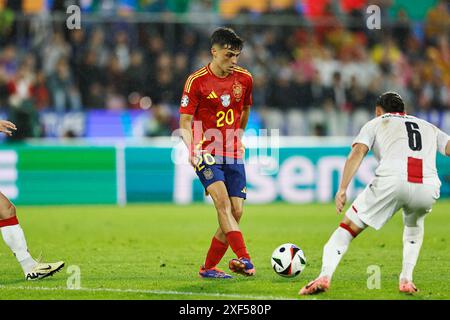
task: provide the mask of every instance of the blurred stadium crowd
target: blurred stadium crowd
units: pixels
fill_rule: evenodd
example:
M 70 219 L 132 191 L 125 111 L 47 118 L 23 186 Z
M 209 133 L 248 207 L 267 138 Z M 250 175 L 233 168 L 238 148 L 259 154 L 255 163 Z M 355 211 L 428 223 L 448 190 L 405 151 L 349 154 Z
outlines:
M 128 112 L 138 128 L 116 135 L 143 136 L 168 136 L 177 127 L 178 107 L 183 86 L 188 74 L 210 61 L 208 37 L 216 26 L 230 25 L 247 41 L 239 63 L 253 73 L 254 80 L 252 126 L 256 128 L 279 128 L 284 135 L 344 136 L 353 134 L 372 116 L 374 101 L 379 94 L 388 90 L 398 91 L 406 100 L 409 113 L 420 115 L 449 131 L 450 127 L 450 12 L 448 1 L 423 0 L 429 5 L 420 17 L 410 18 L 411 12 L 400 0 L 370 1 L 382 8 L 381 30 L 369 30 L 366 25 L 368 2 L 363 0 L 347 1 L 235 1 L 239 6 L 231 7 L 229 1 L 82 1 L 84 12 L 96 13 L 107 7 L 117 18 L 110 20 L 100 16 L 94 21 L 83 22 L 80 30 L 67 30 L 65 20 L 49 18 L 59 11 L 65 14 L 65 1 L 34 1 L 48 7 L 46 16 L 39 7 L 36 13 L 26 13 L 24 2 L 0 0 L 0 113 L 24 128 L 16 138 L 55 136 L 91 136 L 100 131 L 92 131 L 92 121 L 102 121 L 101 113 Z M 160 17 L 149 22 L 132 16 L 140 11 L 159 14 L 202 13 L 207 21 L 180 23 Z M 62 123 L 56 131 L 50 128 L 55 122 Z M 258 4 L 254 9 L 245 3 Z M 411 7 L 411 1 L 402 1 Z

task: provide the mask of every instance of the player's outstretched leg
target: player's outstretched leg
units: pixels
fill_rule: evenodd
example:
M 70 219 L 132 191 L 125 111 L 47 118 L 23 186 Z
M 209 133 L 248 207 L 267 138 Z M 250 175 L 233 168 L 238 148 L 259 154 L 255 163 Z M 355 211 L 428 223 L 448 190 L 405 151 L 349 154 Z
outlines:
M 232 277 L 216 267 L 225 254 L 228 248 L 228 244 L 225 237 L 219 228 L 215 235 L 212 239 L 210 247 L 208 251 L 204 265 L 200 266 L 199 276 L 203 278 L 232 278 Z
M 229 267 L 231 271 L 237 273 L 247 276 L 251 276 L 255 274 L 255 268 L 249 257 L 248 253 L 243 253 L 237 253 L 238 259 L 232 259 L 229 263 Z M 233 195 L 230 199 L 232 206 L 232 213 L 234 218 L 236 219 L 237 223 L 239 223 L 243 213 L 243 209 L 244 199 L 240 197 L 234 197 Z M 247 255 L 247 257 L 242 255 Z
M 217 211 L 220 228 L 224 234 L 229 245 L 238 258 L 236 259 L 232 259 L 229 263 L 229 267 L 231 271 L 242 275 L 251 276 L 255 274 L 255 267 L 251 261 L 250 256 L 246 248 L 245 242 L 237 221 L 232 212 L 232 205 L 227 190 L 222 180 L 210 185 L 207 189 L 213 200 Z
M 344 217 L 343 221 L 340 225 L 334 232 L 326 244 L 323 249 L 322 270 L 318 278 L 310 282 L 299 291 L 299 295 L 308 295 L 320 293 L 326 291 L 330 288 L 331 279 L 340 261 L 347 250 L 351 241 L 363 230 L 359 228 L 351 222 L 348 218 Z
M 419 291 L 413 282 L 413 272 L 418 259 L 418 258 L 423 241 L 424 233 L 424 215 L 422 215 L 416 219 L 416 214 L 404 212 L 403 219 L 404 223 L 403 244 L 403 256 L 402 271 L 399 278 L 399 291 L 404 293 L 411 294 L 415 293 Z
M 204 278 L 233 278 L 221 270 L 216 268 L 219 263 L 225 254 L 229 246 L 226 237 L 220 228 L 218 228 L 211 242 L 211 244 L 206 257 L 205 264 L 200 267 L 199 275 Z M 242 216 L 243 210 L 243 199 L 236 197 L 230 197 L 232 208 L 232 214 L 235 219 L 238 224 Z
M 0 193 L 0 228 L 4 241 L 14 254 L 21 266 L 25 275 L 25 280 L 32 280 L 41 279 L 51 275 L 58 271 L 64 266 L 64 262 L 61 261 L 56 263 L 40 263 L 33 259 L 28 250 L 25 237 L 16 215 L 16 211 L 14 206 L 4 195 Z

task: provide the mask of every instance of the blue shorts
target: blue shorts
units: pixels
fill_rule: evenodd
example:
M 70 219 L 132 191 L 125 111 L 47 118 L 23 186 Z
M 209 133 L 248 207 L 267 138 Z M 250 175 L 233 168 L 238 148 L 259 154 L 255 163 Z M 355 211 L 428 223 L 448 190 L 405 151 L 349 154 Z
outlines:
M 229 197 L 237 197 L 246 199 L 246 177 L 243 159 L 225 158 L 217 156 L 213 156 L 206 154 L 197 166 L 195 170 L 202 184 L 206 190 L 208 186 L 217 181 L 223 181 L 226 187 Z

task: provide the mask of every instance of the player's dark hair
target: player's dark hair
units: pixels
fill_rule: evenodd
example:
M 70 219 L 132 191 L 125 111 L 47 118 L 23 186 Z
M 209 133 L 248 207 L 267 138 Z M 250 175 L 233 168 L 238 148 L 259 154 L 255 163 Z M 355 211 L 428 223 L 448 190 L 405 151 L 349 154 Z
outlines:
M 215 30 L 212 34 L 210 40 L 211 47 L 216 44 L 220 45 L 221 47 L 228 46 L 229 46 L 230 49 L 235 50 L 242 50 L 244 41 L 235 33 L 235 31 L 230 28 L 222 27 L 220 27 Z
M 405 106 L 403 100 L 399 94 L 395 92 L 386 92 L 379 96 L 376 102 L 376 106 L 378 106 L 382 107 L 384 111 L 388 113 L 391 112 L 404 112 L 405 110 Z

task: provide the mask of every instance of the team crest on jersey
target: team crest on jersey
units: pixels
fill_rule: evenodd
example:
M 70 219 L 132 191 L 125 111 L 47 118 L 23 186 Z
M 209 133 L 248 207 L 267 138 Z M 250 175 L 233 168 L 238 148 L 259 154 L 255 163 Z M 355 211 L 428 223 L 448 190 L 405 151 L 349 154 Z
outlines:
M 243 89 L 241 83 L 237 82 L 235 82 L 232 88 L 233 92 L 233 95 L 237 103 L 238 102 L 239 102 L 242 96 L 242 93 Z
M 204 177 L 208 180 L 211 180 L 214 176 L 214 175 L 211 169 L 210 168 L 206 168 L 203 173 Z
M 227 107 L 229 106 L 231 102 L 231 98 L 230 94 L 223 94 L 225 95 L 221 95 L 220 97 L 223 107 Z
M 181 100 L 181 106 L 183 107 L 187 107 L 187 106 L 189 103 L 189 99 L 187 95 L 183 95 L 182 99 Z

